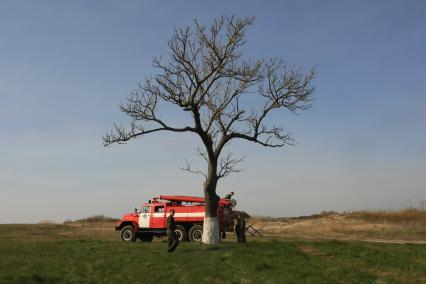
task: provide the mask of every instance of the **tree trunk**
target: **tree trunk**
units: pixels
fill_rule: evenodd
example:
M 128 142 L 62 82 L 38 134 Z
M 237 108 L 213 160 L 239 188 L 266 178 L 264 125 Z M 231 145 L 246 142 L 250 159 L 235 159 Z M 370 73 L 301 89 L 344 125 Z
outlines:
M 203 228 L 202 243 L 209 244 L 216 244 L 220 242 L 219 222 L 217 216 L 217 204 L 220 198 L 216 193 L 216 188 L 218 180 L 216 170 L 217 166 L 216 163 L 209 163 L 207 180 L 204 182 L 204 186 L 205 204 L 206 204 L 204 221 Z

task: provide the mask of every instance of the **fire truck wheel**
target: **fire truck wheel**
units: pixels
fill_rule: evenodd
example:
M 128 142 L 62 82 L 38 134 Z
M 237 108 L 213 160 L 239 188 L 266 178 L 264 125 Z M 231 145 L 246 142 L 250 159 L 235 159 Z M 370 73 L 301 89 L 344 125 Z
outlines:
M 187 239 L 187 233 L 184 227 L 180 225 L 176 225 L 175 228 L 175 232 L 180 242 L 186 241 Z
M 192 242 L 200 242 L 202 240 L 203 228 L 201 225 L 194 225 L 189 231 L 189 240 Z
M 152 242 L 154 236 L 151 234 L 143 234 L 139 236 L 139 237 L 142 242 Z
M 126 225 L 128 226 L 124 226 L 121 230 L 121 238 L 123 241 L 130 242 L 134 242 L 136 239 L 136 235 L 134 227 L 131 225 Z

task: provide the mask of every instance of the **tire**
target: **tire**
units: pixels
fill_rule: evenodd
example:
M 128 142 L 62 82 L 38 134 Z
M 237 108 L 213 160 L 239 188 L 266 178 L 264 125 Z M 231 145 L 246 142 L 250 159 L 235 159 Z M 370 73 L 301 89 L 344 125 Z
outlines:
M 142 242 L 152 242 L 154 236 L 152 235 L 154 234 L 149 234 L 149 233 L 147 234 L 141 234 L 139 237 Z
M 131 225 L 126 225 L 128 226 L 124 226 L 121 230 L 121 234 L 120 232 L 121 238 L 122 240 L 128 242 L 132 242 L 136 241 L 136 233 L 134 227 Z
M 202 238 L 203 228 L 201 225 L 193 225 L 189 231 L 189 240 L 192 242 L 201 242 Z
M 175 231 L 177 238 L 178 236 L 179 242 L 187 241 L 185 240 L 187 240 L 187 233 L 184 227 L 180 225 L 176 225 L 175 227 Z

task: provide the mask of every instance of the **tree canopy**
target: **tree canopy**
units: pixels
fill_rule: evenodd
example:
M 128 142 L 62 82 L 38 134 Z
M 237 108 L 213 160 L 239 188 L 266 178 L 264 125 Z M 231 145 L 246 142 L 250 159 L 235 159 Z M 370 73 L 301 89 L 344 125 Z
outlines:
M 235 167 L 242 160 L 233 157 L 231 153 L 221 155 L 226 144 L 234 139 L 250 141 L 266 147 L 281 147 L 294 144 L 294 140 L 289 132 L 284 131 L 281 125 L 269 125 L 265 119 L 271 112 L 282 109 L 294 112 L 310 108 L 314 90 L 312 82 L 315 76 L 314 68 L 304 74 L 301 68 L 286 64 L 279 58 L 253 60 L 244 58 L 244 50 L 246 31 L 254 22 L 254 17 L 239 18 L 234 16 L 217 18 L 209 27 L 195 20 L 193 27 L 175 28 L 172 37 L 167 41 L 170 53 L 166 61 L 161 57 L 155 57 L 152 64 L 158 72 L 140 84 L 137 90 L 131 93 L 126 103 L 119 106 L 120 110 L 132 119 L 128 128 L 115 124 L 112 130 L 103 137 L 104 145 L 115 143 L 124 143 L 134 138 L 161 131 L 184 132 L 192 132 L 201 138 L 204 148 L 198 148 L 198 153 L 209 163 L 216 161 L 219 168 L 213 167 L 218 178 L 240 170 Z M 159 103 L 175 104 L 183 111 L 191 115 L 193 124 L 176 126 L 159 113 Z M 191 172 L 202 173 L 192 170 L 188 162 L 185 169 Z M 206 177 L 211 173 L 203 173 Z

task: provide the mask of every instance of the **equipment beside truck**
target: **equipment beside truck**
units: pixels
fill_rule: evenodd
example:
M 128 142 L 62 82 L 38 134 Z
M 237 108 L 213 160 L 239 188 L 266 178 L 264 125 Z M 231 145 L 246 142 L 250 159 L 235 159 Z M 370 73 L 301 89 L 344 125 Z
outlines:
M 117 224 L 115 229 L 121 231 L 121 240 L 129 242 L 135 241 L 138 238 L 145 242 L 151 242 L 154 236 L 158 237 L 167 235 L 166 231 L 167 227 L 166 220 L 169 215 L 170 210 L 175 210 L 175 217 L 176 227 L 175 231 L 180 241 L 189 241 L 194 242 L 201 241 L 203 230 L 203 224 L 205 213 L 205 199 L 202 197 L 166 195 L 161 195 L 158 197 L 154 198 L 147 203 L 144 203 L 140 211 L 135 210 L 135 213 L 126 214 Z M 217 213 L 221 235 L 229 231 L 233 231 L 234 225 L 234 211 L 236 204 L 236 200 L 220 199 L 217 206 Z

